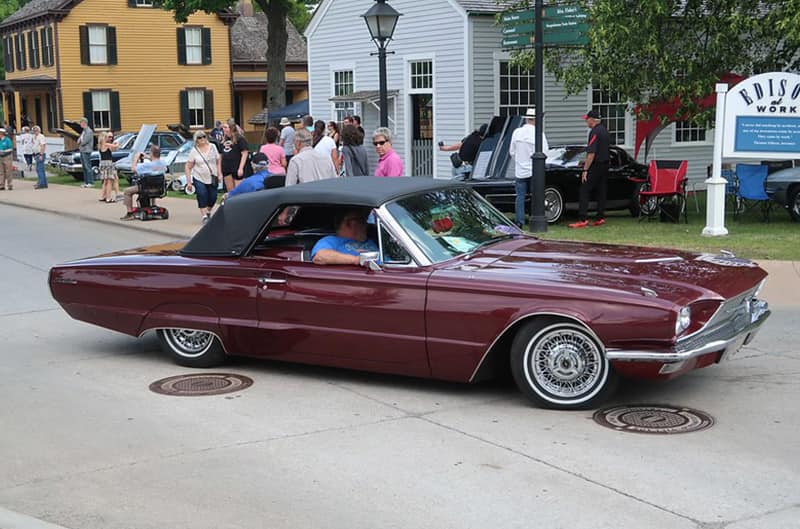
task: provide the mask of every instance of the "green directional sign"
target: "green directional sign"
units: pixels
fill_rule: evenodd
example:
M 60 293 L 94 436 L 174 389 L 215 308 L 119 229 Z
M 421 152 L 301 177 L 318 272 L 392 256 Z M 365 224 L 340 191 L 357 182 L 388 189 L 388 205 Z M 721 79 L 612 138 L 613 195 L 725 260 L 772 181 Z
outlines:
M 502 35 L 511 35 L 530 34 L 535 33 L 535 24 L 530 23 L 528 24 L 522 24 L 514 26 L 507 26 L 502 29 Z
M 582 32 L 584 33 L 588 31 L 589 27 L 588 23 L 575 21 L 576 20 L 546 20 L 542 22 L 545 33 L 552 32 Z
M 535 20 L 535 10 L 528 10 L 526 11 L 522 11 L 516 12 L 506 13 L 501 16 L 501 22 L 505 24 L 510 24 L 522 22 L 526 22 Z
M 532 43 L 532 35 L 521 35 L 519 36 L 510 37 L 502 39 L 502 48 L 521 47 L 530 46 Z
M 584 21 L 588 18 L 588 14 L 581 6 L 572 6 L 564 5 L 562 6 L 553 6 L 545 7 L 543 13 L 545 19 L 580 19 Z

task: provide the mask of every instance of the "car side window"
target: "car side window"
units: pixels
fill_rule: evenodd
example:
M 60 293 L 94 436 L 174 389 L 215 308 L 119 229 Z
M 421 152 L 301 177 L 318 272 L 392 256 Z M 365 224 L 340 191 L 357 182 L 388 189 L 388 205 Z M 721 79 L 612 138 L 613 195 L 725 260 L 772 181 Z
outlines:
M 163 149 L 172 150 L 177 149 L 179 145 L 177 140 L 172 136 L 166 135 L 162 135 L 159 140 L 160 146 Z
M 379 241 L 381 250 L 381 256 L 383 264 L 392 265 L 406 265 L 412 262 L 411 258 L 402 245 L 381 225 L 380 228 L 380 237 Z

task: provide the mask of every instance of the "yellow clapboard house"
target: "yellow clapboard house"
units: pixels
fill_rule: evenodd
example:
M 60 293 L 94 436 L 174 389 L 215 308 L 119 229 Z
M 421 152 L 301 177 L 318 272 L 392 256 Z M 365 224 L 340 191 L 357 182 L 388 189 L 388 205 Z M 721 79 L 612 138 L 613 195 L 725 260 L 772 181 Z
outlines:
M 172 123 L 183 123 L 193 128 L 211 128 L 215 119 L 224 119 L 233 113 L 231 42 L 231 27 L 239 14 L 223 10 L 215 14 L 194 13 L 185 24 L 175 23 L 172 13 L 158 8 L 156 0 L 32 0 L 0 24 L 7 79 L 0 82 L 6 122 L 18 129 L 25 122 L 40 125 L 46 133 L 59 128 L 63 120 L 77 120 L 85 115 L 94 130 L 135 131 L 144 123 L 156 123 L 161 130 Z

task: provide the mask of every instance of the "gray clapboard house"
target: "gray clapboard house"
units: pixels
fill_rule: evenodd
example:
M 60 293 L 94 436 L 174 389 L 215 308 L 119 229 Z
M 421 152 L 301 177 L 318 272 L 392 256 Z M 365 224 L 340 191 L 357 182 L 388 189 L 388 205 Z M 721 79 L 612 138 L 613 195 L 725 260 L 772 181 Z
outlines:
M 510 65 L 510 53 L 501 47 L 502 33 L 495 17 L 511 3 L 492 0 L 387 0 L 401 15 L 388 50 L 393 53 L 387 57 L 390 127 L 395 133 L 394 148 L 404 160 L 407 174 L 449 177 L 451 173 L 449 153 L 438 151 L 437 142 L 454 143 L 495 115 L 523 114 L 534 102 L 534 74 Z M 347 114 L 360 114 L 368 134 L 379 125 L 378 60 L 362 15 L 374 4 L 373 0 L 323 0 L 307 29 L 310 111 L 316 119 L 340 121 Z M 550 74 L 546 74 L 544 88 L 545 131 L 550 145 L 585 143 L 587 130 L 581 116 L 591 107 L 600 110 L 617 143 L 633 154 L 635 137 L 635 121 L 626 104 L 601 87 L 593 87 L 577 95 L 567 96 L 565 89 Z M 705 178 L 707 165 L 711 162 L 713 134 L 688 122 L 671 125 L 659 134 L 651 148 L 649 158 L 689 160 L 690 179 L 697 182 Z M 643 148 L 638 159 L 645 158 Z

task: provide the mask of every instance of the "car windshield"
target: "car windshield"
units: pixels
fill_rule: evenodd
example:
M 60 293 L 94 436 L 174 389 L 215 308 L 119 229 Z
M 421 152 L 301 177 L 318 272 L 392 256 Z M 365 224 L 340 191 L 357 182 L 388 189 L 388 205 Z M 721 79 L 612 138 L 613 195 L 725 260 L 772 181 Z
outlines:
M 480 247 L 522 233 L 507 218 L 469 189 L 456 188 L 428 192 L 394 201 L 386 205 L 388 211 L 432 262 L 439 262 L 474 251 Z
M 586 158 L 586 154 L 585 147 L 581 146 L 569 146 L 551 149 L 547 160 L 547 164 L 563 166 L 564 167 L 576 167 L 582 164 Z

